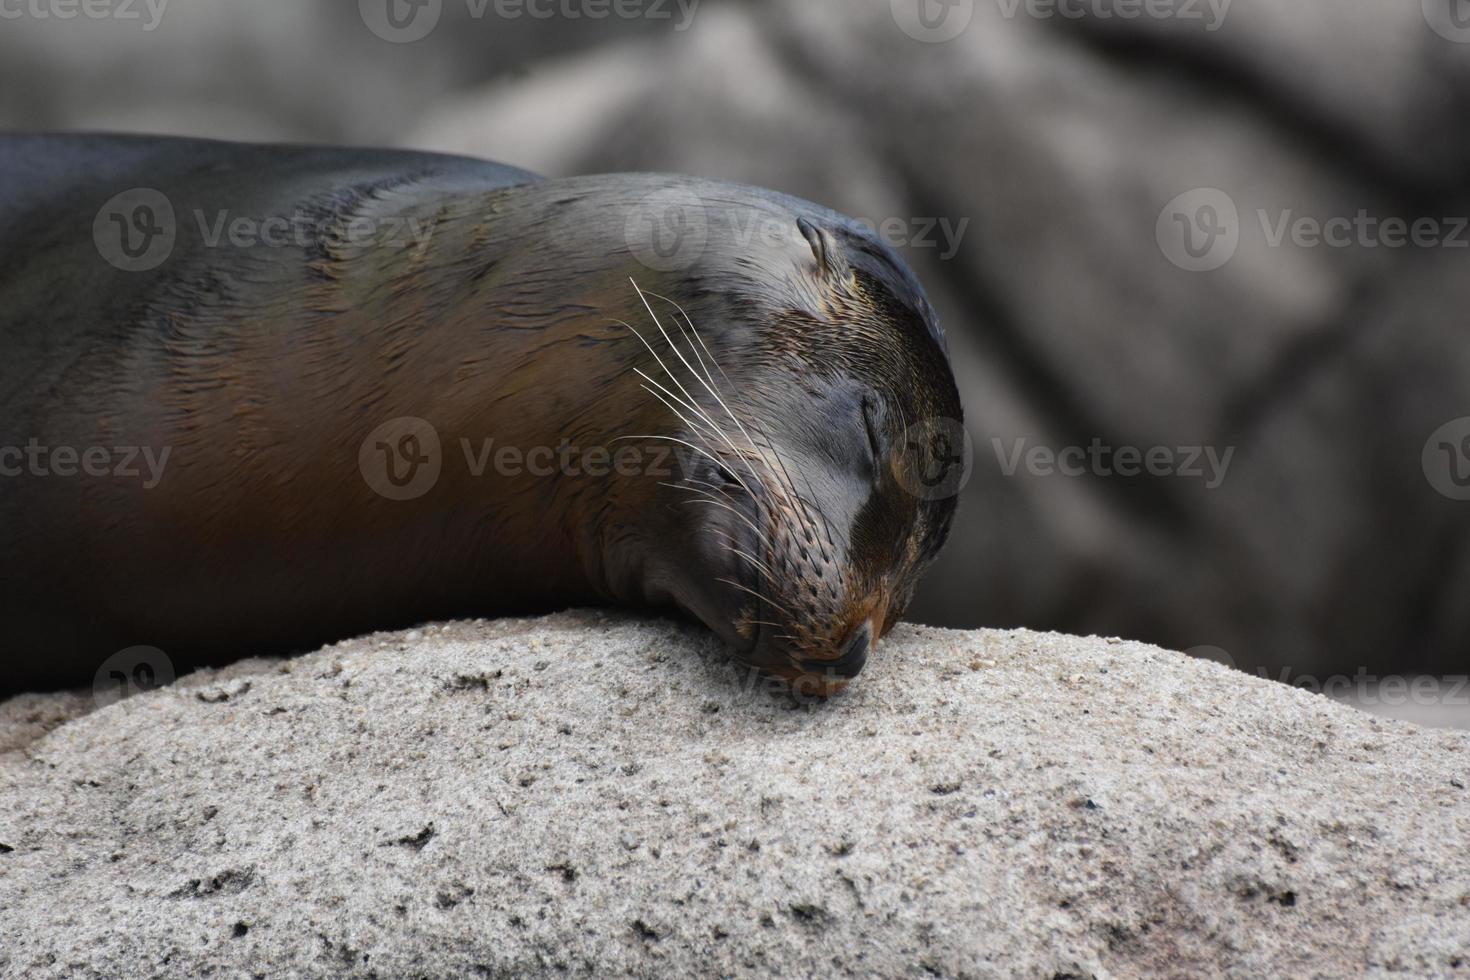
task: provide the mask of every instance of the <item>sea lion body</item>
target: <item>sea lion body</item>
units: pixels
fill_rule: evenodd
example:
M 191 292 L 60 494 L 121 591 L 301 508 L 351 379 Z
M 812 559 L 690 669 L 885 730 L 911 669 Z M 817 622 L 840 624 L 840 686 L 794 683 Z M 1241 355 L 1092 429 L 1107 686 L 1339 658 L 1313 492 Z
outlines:
M 678 604 L 737 646 L 753 647 L 778 605 L 783 617 L 823 620 L 793 598 L 819 584 L 843 636 L 809 641 L 817 661 L 847 662 L 852 675 L 885 625 L 892 600 L 880 567 L 848 597 L 834 583 L 855 574 L 857 538 L 882 540 L 868 548 L 909 578 L 948 531 L 948 514 L 922 508 L 873 519 L 873 498 L 848 486 L 858 455 L 853 436 L 833 450 L 833 434 L 865 431 L 852 399 L 872 398 L 834 370 L 805 367 L 820 345 L 802 319 L 825 317 L 848 287 L 823 292 L 845 218 L 769 191 L 653 174 L 548 180 L 502 165 L 412 152 L 253 146 L 141 137 L 0 137 L 0 617 L 7 623 L 1 690 L 87 684 L 107 656 L 146 644 L 165 651 L 177 670 L 251 654 L 291 652 L 382 627 L 601 602 Z M 674 193 L 697 201 L 706 241 L 692 261 L 643 264 L 628 237 L 648 202 Z M 907 323 L 900 346 L 938 375 L 934 408 L 958 416 L 937 325 Z M 895 296 L 918 288 L 893 257 L 875 248 L 843 281 L 888 281 Z M 642 449 L 629 474 L 584 471 L 623 442 Z M 706 426 L 716 404 L 758 394 L 766 425 L 742 409 Z M 788 229 L 771 242 L 741 238 L 742 217 Z M 805 672 L 791 654 L 751 656 L 783 677 Z M 717 366 L 736 377 L 726 387 L 710 372 L 688 330 Z M 719 506 L 686 508 L 670 484 Z M 572 448 L 548 470 L 531 452 Z M 422 466 L 433 469 L 427 488 L 411 486 Z M 853 665 L 853 629 L 867 630 Z M 519 454 L 520 466 L 496 459 L 502 449 Z

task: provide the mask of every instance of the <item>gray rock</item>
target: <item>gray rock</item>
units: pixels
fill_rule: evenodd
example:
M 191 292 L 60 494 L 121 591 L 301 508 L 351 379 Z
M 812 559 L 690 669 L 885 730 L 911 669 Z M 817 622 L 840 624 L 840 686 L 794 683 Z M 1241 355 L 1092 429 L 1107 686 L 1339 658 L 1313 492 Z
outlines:
M 76 696 L 0 704 L 0 974 L 7 976 L 451 976 L 532 974 L 1075 976 L 1202 975 L 1243 976 L 1444 975 L 1470 965 L 1470 735 L 1377 720 L 1316 696 L 1140 644 L 1030 634 L 900 627 L 856 687 L 826 704 L 803 704 L 734 669 L 700 630 L 589 612 L 537 620 L 458 624 L 355 640 L 286 662 L 249 661 L 85 714 Z

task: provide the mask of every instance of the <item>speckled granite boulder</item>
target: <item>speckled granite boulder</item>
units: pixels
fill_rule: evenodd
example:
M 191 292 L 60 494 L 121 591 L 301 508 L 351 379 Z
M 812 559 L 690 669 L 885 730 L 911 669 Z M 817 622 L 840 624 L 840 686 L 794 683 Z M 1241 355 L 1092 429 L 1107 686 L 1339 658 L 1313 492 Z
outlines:
M 1213 664 L 1131 643 L 1030 634 L 899 628 L 853 690 L 825 704 L 801 704 L 731 666 L 703 633 L 672 624 L 574 612 L 542 620 L 459 624 L 360 639 L 287 662 L 251 661 L 90 712 L 78 697 L 18 699 L 0 709 L 0 975 L 34 977 L 666 975 L 1241 976 L 1439 975 L 1470 968 L 1470 735 L 1389 723 Z

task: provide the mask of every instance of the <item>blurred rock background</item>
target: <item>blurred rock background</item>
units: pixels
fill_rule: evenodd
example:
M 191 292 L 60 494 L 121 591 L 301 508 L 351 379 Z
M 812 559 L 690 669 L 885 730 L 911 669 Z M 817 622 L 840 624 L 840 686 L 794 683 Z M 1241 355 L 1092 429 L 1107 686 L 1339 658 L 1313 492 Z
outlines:
M 0 127 L 134 130 L 243 139 L 398 145 L 487 156 L 552 175 L 621 170 L 680 171 L 771 186 L 887 226 L 929 289 L 949 333 L 975 453 L 953 541 L 930 578 L 914 618 L 949 626 L 1016 626 L 1129 636 L 1310 682 L 1332 675 L 1470 672 L 1470 501 L 1470 396 L 1470 126 L 1470 3 L 1460 0 L 755 0 L 369 0 L 250 4 L 218 0 L 133 1 L 106 18 L 59 19 L 57 0 L 30 0 L 0 16 Z M 1082 477 L 1008 465 L 1017 452 L 1167 447 L 1177 468 L 1205 448 L 1230 464 L 1221 474 L 1122 477 L 1095 466 Z M 1429 219 L 1438 243 L 1390 247 L 1383 232 L 1354 229 L 1341 247 L 1272 238 L 1299 218 L 1352 220 Z M 387 3 L 433 30 L 410 44 L 384 39 Z

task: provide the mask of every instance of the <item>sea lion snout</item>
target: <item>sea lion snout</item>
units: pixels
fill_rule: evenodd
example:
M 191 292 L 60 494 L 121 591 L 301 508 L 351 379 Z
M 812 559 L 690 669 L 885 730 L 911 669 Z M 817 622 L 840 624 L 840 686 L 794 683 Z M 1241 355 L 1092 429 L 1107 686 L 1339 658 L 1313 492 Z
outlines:
M 864 621 L 850 635 L 841 649 L 841 655 L 832 660 L 806 660 L 801 663 L 808 672 L 829 675 L 835 680 L 846 682 L 855 679 L 862 671 L 877 640 L 873 621 L 869 619 Z

